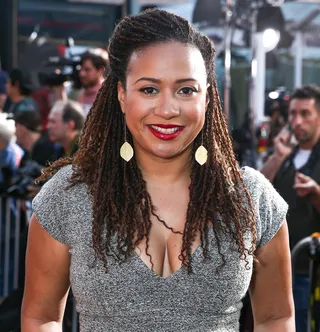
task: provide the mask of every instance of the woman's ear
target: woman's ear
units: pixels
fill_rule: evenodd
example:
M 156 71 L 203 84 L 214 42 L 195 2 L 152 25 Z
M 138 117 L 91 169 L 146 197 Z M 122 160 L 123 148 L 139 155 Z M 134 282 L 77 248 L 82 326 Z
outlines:
M 125 114 L 126 99 L 126 95 L 125 90 L 122 83 L 119 81 L 117 85 L 118 93 L 118 100 L 120 104 L 122 112 Z
M 209 93 L 208 90 L 210 86 L 210 84 L 207 84 L 206 99 L 206 110 L 210 101 Z

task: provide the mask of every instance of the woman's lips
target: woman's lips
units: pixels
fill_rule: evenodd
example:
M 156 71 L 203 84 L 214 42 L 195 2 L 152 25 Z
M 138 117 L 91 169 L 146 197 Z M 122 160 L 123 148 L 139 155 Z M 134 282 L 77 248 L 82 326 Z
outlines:
M 179 136 L 183 130 L 185 128 L 184 127 L 177 125 L 166 125 L 158 124 L 154 124 L 152 125 L 148 125 L 148 127 L 152 134 L 156 137 L 162 140 L 172 140 Z

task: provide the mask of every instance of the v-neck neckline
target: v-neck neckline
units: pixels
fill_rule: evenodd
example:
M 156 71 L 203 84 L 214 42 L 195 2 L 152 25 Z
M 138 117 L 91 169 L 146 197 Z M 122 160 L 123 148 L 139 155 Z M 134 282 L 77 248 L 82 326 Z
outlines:
M 133 254 L 138 262 L 139 264 L 143 266 L 144 270 L 147 270 L 147 274 L 148 273 L 152 276 L 157 278 L 161 280 L 170 280 L 180 274 L 184 268 L 183 266 L 182 266 L 167 277 L 164 277 L 158 274 L 149 268 L 146 264 L 140 257 L 136 251 L 134 249 Z M 198 252 L 201 248 L 201 244 L 199 244 L 191 255 L 192 259 L 193 258 L 196 256 Z

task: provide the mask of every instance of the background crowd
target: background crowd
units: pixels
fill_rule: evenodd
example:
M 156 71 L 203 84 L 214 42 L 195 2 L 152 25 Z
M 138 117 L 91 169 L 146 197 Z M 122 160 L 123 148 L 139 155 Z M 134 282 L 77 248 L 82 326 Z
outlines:
M 77 149 L 77 142 L 86 117 L 101 86 L 104 76 L 108 69 L 108 55 L 106 51 L 98 49 L 93 49 L 85 52 L 81 57 L 78 75 L 80 86 L 73 85 L 68 92 L 63 81 L 59 80 L 59 75 L 53 79 L 47 78 L 47 85 L 34 89 L 30 76 L 25 69 L 13 69 L 10 73 L 1 72 L 1 110 L 2 114 L 0 134 L 1 150 L 1 187 L 5 194 L 14 185 L 18 185 L 20 175 L 27 176 L 33 174 L 38 170 L 63 156 L 72 156 Z M 20 188 L 22 197 L 30 194 L 31 188 Z
M 52 75 L 47 75 L 45 83 L 36 89 L 26 68 L 16 68 L 9 72 L 0 71 L 0 202 L 0 245 L 0 298 L 6 296 L 1 305 L 0 316 L 0 331 L 11 331 L 16 325 L 19 330 L 20 308 L 24 284 L 24 259 L 28 227 L 28 214 L 31 210 L 31 201 L 40 190 L 41 184 L 36 185 L 34 181 L 41 173 L 41 169 L 58 159 L 62 157 L 70 157 L 77 151 L 79 138 L 87 115 L 104 80 L 104 76 L 108 73 L 108 53 L 101 49 L 88 49 L 81 56 L 76 74 L 77 79 L 68 89 L 64 77 L 59 72 Z M 15 244 L 19 240 L 19 274 L 18 287 L 14 283 Z M 20 230 L 20 239 L 17 239 L 15 231 L 18 221 Z M 7 262 L 8 266 L 7 270 L 4 268 Z

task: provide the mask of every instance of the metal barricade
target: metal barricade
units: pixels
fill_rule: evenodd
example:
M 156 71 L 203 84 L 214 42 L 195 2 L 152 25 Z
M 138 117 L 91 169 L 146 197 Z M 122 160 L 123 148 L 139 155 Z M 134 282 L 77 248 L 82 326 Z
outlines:
M 292 258 L 292 274 L 294 279 L 295 263 L 299 254 L 308 248 L 309 256 L 305 258 L 308 259 L 309 257 L 309 267 L 310 287 L 310 291 L 308 319 L 307 332 L 320 332 L 320 318 L 315 312 L 315 307 L 318 303 L 318 308 L 320 304 L 320 238 L 320 233 L 315 233 L 310 236 L 303 239 L 299 242 L 296 245 L 292 250 L 291 256 Z
M 21 224 L 21 200 L 8 197 L 0 197 L 0 216 L 1 220 L 0 229 L 0 239 L 1 243 L 0 248 L 0 267 L 2 279 L 0 294 L 4 297 L 8 296 L 10 292 L 18 287 L 19 275 L 19 260 Z M 29 220 L 26 216 L 25 221 Z

